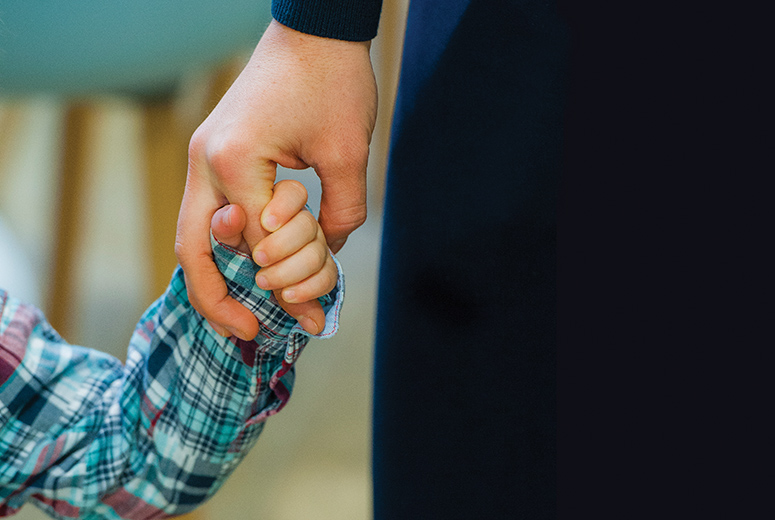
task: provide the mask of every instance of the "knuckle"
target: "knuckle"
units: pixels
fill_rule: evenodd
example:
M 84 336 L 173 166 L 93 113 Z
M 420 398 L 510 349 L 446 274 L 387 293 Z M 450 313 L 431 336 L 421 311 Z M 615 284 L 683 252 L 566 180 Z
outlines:
M 203 153 L 206 140 L 206 130 L 204 129 L 204 125 L 200 125 L 193 133 L 189 141 L 188 149 L 189 157 L 190 159 L 194 159 L 199 157 Z
M 303 184 L 298 181 L 291 179 L 286 179 L 278 182 L 276 187 L 282 187 L 282 189 L 291 192 L 295 198 L 302 201 L 302 205 L 306 203 L 308 198 L 308 194 L 306 189 Z
M 367 212 L 365 203 L 356 213 L 350 221 L 349 224 L 352 230 L 354 230 L 361 226 L 366 222 L 367 218 Z
M 336 171 L 342 172 L 365 171 L 368 154 L 368 144 L 364 145 L 346 141 L 339 141 L 334 145 L 329 147 L 326 161 L 329 168 Z
M 333 132 L 330 136 L 318 142 L 317 156 L 319 160 L 319 166 L 341 174 L 350 174 L 354 171 L 365 172 L 369 154 L 369 137 L 359 132 L 354 132 L 349 129 L 344 129 L 339 132 Z
M 324 269 L 311 279 L 303 284 L 303 290 L 307 299 L 314 299 L 325 295 L 331 292 L 336 287 L 338 276 L 335 269 Z
M 316 246 L 312 248 L 314 252 L 314 265 L 318 270 L 322 269 L 325 265 L 328 258 L 328 254 L 327 249 L 325 245 L 317 243 Z
M 318 229 L 318 222 L 310 212 L 304 212 L 299 214 L 300 227 L 301 227 L 300 231 L 301 235 L 307 240 L 310 241 L 314 240 L 317 235 Z
M 244 159 L 245 148 L 240 142 L 230 141 L 210 148 L 207 153 L 207 161 L 210 167 L 217 177 L 226 183 L 234 182 L 238 177 L 241 170 L 240 166 Z
M 332 268 L 324 271 L 325 281 L 325 295 L 336 287 L 338 280 L 338 273 L 333 265 Z
M 325 258 L 328 254 L 324 252 L 324 247 L 318 247 L 314 244 L 309 244 L 304 251 L 304 264 L 307 271 L 311 274 L 320 271 L 325 264 Z
M 367 207 L 365 201 L 363 203 L 340 209 L 333 215 L 321 215 L 321 225 L 329 238 L 345 237 L 365 223 L 367 219 Z

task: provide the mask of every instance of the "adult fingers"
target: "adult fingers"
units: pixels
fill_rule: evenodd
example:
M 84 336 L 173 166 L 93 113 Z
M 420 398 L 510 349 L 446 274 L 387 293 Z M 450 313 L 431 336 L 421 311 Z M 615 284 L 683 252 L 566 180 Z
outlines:
M 189 149 L 190 169 L 199 167 L 208 174 L 206 182 L 213 184 L 224 197 L 226 202 L 239 205 L 244 211 L 246 216 L 246 223 L 243 235 L 251 250 L 263 238 L 267 235 L 260 223 L 261 213 L 272 197 L 274 181 L 276 176 L 276 163 L 266 158 L 267 153 L 253 141 L 241 134 L 235 136 L 233 132 L 228 132 L 223 136 L 211 136 L 208 127 L 209 118 L 193 135 Z
M 306 331 L 314 335 L 319 333 L 323 330 L 325 323 L 325 315 L 321 305 L 318 301 L 314 300 L 301 303 L 290 303 L 283 300 L 280 291 L 275 291 L 275 297 L 282 308 L 290 315 L 295 318 Z
M 368 153 L 368 142 L 361 152 L 350 155 L 342 155 L 328 166 L 322 165 L 315 169 L 321 180 L 322 195 L 319 222 L 325 235 L 329 247 L 334 254 L 341 249 L 350 233 L 362 225 L 365 221 L 367 216 L 366 189 L 366 168 Z
M 249 310 L 229 296 L 224 279 L 213 261 L 209 237 L 210 223 L 215 212 L 222 203 L 222 199 L 212 186 L 193 172 L 189 173 L 179 216 L 175 248 L 175 253 L 184 272 L 189 299 L 195 309 L 211 323 L 216 325 L 215 329 L 222 332 L 224 328 L 242 339 L 252 340 L 258 332 L 258 321 Z

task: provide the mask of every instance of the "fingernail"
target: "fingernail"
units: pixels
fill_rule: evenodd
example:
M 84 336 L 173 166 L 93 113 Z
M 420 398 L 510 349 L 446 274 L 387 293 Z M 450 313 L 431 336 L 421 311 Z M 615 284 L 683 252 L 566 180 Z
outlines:
M 265 266 L 268 262 L 268 255 L 263 251 L 257 249 L 257 250 L 254 251 L 254 260 L 257 264 L 261 266 Z
M 299 322 L 306 331 L 315 334 L 319 334 L 319 328 L 316 322 L 310 318 L 305 316 L 301 316 Z
M 265 229 L 270 232 L 276 231 L 278 227 L 278 219 L 273 215 L 269 214 L 264 218 L 265 224 Z
M 265 290 L 269 290 L 269 285 L 267 280 L 265 276 L 260 275 L 256 275 L 256 282 L 259 287 Z
M 230 205 L 224 215 L 224 219 L 227 226 L 231 227 L 233 224 L 232 218 L 233 218 L 234 207 Z
M 291 290 L 287 290 L 282 293 L 282 297 L 286 302 L 291 303 L 296 303 L 296 295 L 295 291 Z
M 247 336 L 244 332 L 234 328 L 228 327 L 227 328 L 231 336 L 236 336 L 241 339 L 246 340 L 248 340 Z

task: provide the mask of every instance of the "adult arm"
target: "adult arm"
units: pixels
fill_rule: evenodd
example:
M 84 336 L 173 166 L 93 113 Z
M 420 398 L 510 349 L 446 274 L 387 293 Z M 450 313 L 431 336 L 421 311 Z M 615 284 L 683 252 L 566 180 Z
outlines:
M 260 213 L 271 196 L 277 165 L 299 169 L 313 167 L 322 182 L 322 196 L 319 220 L 332 252 L 340 250 L 349 234 L 366 220 L 366 169 L 369 145 L 376 118 L 377 90 L 369 54 L 370 40 L 375 34 L 381 2 L 376 0 L 332 0 L 297 1 L 275 0 L 272 13 L 276 18 L 265 32 L 243 72 L 190 140 L 188 177 L 178 225 L 176 252 L 185 273 L 193 306 L 218 328 L 244 339 L 252 338 L 259 327 L 254 317 L 229 296 L 223 282 L 208 255 L 207 231 L 213 211 L 227 202 L 240 204 L 249 216 L 245 236 L 252 250 L 265 233 L 276 228 L 271 215 Z M 323 315 L 316 302 L 295 303 L 279 302 L 294 317 L 308 316 L 321 328 Z
M 104 353 L 67 344 L 46 322 L 41 312 L 10 297 L 0 289 L 0 516 L 12 515 L 27 502 L 33 502 L 55 518 L 141 519 L 188 512 L 213 494 L 254 444 L 267 418 L 277 412 L 288 402 L 294 381 L 293 365 L 310 337 L 253 281 L 257 270 L 249 257 L 214 241 L 213 250 L 218 269 L 225 276 L 231 296 L 251 310 L 262 325 L 254 342 L 219 336 L 190 305 L 181 269 L 176 270 L 167 292 L 144 313 L 130 341 L 126 366 Z M 343 296 L 341 270 L 339 285 L 321 301 L 328 314 L 322 338 L 334 334 Z

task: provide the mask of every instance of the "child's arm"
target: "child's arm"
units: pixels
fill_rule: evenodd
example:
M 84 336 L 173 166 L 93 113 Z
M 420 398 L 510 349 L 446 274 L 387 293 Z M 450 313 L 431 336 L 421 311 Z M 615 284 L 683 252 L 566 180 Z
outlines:
M 256 314 L 262 326 L 254 342 L 219 336 L 189 304 L 182 272 L 178 267 L 165 294 L 144 313 L 130 342 L 126 366 L 103 353 L 67 344 L 52 330 L 39 310 L 13 299 L 0 290 L 0 517 L 15 513 L 25 502 L 33 500 L 55 518 L 155 518 L 160 514 L 180 514 L 192 510 L 218 489 L 256 440 L 267 417 L 279 411 L 288 400 L 294 382 L 293 365 L 310 337 L 255 282 L 256 268 L 249 256 L 212 238 L 216 263 L 228 281 L 230 294 Z M 321 338 L 335 333 L 343 294 L 340 270 L 338 286 L 323 299 L 327 320 Z

